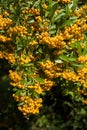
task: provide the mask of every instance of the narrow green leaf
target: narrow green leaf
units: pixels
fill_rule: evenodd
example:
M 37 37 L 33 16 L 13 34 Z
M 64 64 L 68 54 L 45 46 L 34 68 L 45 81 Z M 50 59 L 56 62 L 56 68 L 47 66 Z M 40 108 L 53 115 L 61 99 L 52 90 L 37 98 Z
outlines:
M 51 34 L 55 34 L 56 32 L 56 26 L 57 25 L 53 24 L 50 26 L 50 30 L 49 33 Z
M 29 23 L 34 23 L 35 21 L 36 20 L 32 19 L 27 22 Z
M 86 55 L 87 53 L 87 44 L 86 46 L 82 52 L 82 55 Z
M 63 54 L 64 55 L 60 55 L 59 58 L 64 61 L 69 62 L 69 58 L 67 56 Z
M 25 103 L 24 102 L 20 102 L 16 105 L 21 106 Z
M 74 12 L 77 7 L 78 1 L 78 0 L 73 0 L 72 12 L 73 10 Z
M 70 12 L 69 5 L 66 5 L 65 12 L 66 12 L 66 16 L 69 17 L 70 16 Z
M 58 6 L 58 2 L 55 2 L 53 1 L 50 6 L 50 18 L 51 20 Z
M 13 91 L 17 91 L 18 90 L 15 86 L 15 88 L 13 88 Z
M 42 78 L 38 77 L 35 79 L 42 84 L 44 84 L 44 82 Z
M 24 84 L 25 82 L 26 81 L 22 80 L 21 79 L 20 84 Z
M 84 67 L 85 64 L 83 63 L 79 64 L 71 64 L 75 67 L 82 67 L 80 68 Z
M 76 58 L 74 57 L 69 57 L 69 61 L 76 61 Z
M 57 15 L 57 16 L 52 18 L 52 23 L 60 21 L 62 17 L 63 18 L 65 15 L 65 13 L 61 13 Z
M 42 54 L 43 52 L 41 47 L 40 49 L 39 47 L 38 52 Z
M 34 90 L 33 95 L 35 98 L 39 98 L 41 96 L 36 92 Z
M 22 91 L 21 90 L 17 90 L 15 94 L 17 95 L 21 95 L 20 94 Z
M 82 51 L 82 48 L 80 42 L 79 43 L 78 41 L 70 45 L 73 49 L 74 48 L 78 49 L 79 53 L 83 52 Z
M 56 30 L 52 30 L 48 32 L 51 34 L 55 34 L 56 32 Z
M 69 18 L 69 20 L 66 20 L 62 25 L 62 27 L 66 27 L 65 26 L 74 24 L 76 22 L 76 18 L 78 17 L 73 17 Z
M 64 62 L 61 60 L 55 60 L 55 63 L 60 63 L 60 64 Z
M 42 92 L 42 95 L 45 96 L 47 94 L 44 92 Z

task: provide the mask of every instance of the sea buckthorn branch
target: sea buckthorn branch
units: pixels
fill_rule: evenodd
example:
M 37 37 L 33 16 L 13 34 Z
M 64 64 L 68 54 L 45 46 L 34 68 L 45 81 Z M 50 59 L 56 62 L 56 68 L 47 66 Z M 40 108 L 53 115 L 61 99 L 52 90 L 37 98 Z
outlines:
M 14 6 L 14 4 L 10 5 L 10 8 L 8 12 L 6 11 L 2 13 L 4 15 L 0 15 L 0 60 L 6 60 L 11 66 L 9 72 L 10 83 L 13 87 L 14 95 L 13 93 L 13 98 L 17 101 L 18 105 L 18 109 L 25 115 L 34 114 L 39 113 L 39 109 L 42 105 L 42 100 L 41 96 L 44 92 L 49 91 L 53 87 L 58 85 L 58 79 L 60 83 L 61 83 L 58 89 L 61 87 L 65 87 L 68 93 L 72 92 L 78 95 L 87 95 L 87 79 L 86 81 L 87 75 L 87 45 L 86 47 L 87 39 L 87 33 L 86 35 L 87 29 L 87 6 L 85 5 L 75 9 L 71 8 L 68 16 L 65 5 L 69 5 L 71 4 L 74 6 L 72 1 L 68 0 L 64 0 L 50 1 L 45 0 L 43 1 L 37 1 L 37 5 L 34 1 L 30 3 L 29 7 L 27 7 L 27 4 L 23 5 L 23 7 L 20 6 L 22 4 L 19 4 L 19 10 L 20 14 L 17 16 L 17 7 Z M 73 90 L 69 88 L 71 84 L 65 85 L 64 82 L 67 81 L 73 83 Z M 87 104 L 87 101 L 83 98 L 82 102 Z M 68 21 L 74 19 L 74 22 Z M 13 18 L 17 18 L 17 21 Z M 74 87 L 76 83 L 77 87 Z M 63 93 L 65 90 L 63 88 Z M 59 80 L 62 79 L 62 82 Z M 65 23 L 63 23 L 64 21 L 65 19 Z M 78 82 L 80 85 L 79 87 Z M 13 12 L 12 10 L 13 7 Z M 74 100 L 74 95 L 73 98 Z

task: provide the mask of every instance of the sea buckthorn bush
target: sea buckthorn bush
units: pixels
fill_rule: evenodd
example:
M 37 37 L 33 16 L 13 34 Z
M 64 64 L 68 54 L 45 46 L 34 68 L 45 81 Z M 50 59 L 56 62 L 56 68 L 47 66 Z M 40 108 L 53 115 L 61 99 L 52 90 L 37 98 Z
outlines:
M 64 110 L 64 105 L 69 107 L 69 114 L 67 120 L 71 115 L 71 122 L 67 121 L 68 123 L 63 124 L 62 116 L 64 115 L 59 115 L 56 119 L 56 115 L 54 115 L 54 121 L 54 125 L 52 126 L 52 130 L 57 129 L 55 126 L 56 120 L 60 120 L 63 125 L 60 129 L 68 128 L 69 125 L 71 129 L 76 129 L 84 126 L 83 125 L 79 127 L 79 122 L 82 118 L 85 125 L 85 119 L 87 112 L 87 43 L 87 5 L 86 1 L 72 0 L 30 0 L 25 1 L 21 0 L 17 1 L 9 0 L 5 1 L 1 0 L 0 5 L 0 67 L 1 75 L 0 73 L 1 86 L 3 86 L 2 84 L 5 79 L 9 81 L 9 86 L 8 88 L 11 93 L 12 102 L 10 104 L 14 106 L 14 101 L 20 113 L 21 112 L 26 119 L 31 115 L 34 114 L 42 115 L 37 119 L 37 124 L 41 126 L 47 126 L 50 130 L 50 123 L 49 118 L 53 117 L 53 116 L 49 115 L 46 117 L 47 111 L 52 112 L 57 109 L 58 100 Z M 51 100 L 45 99 L 48 97 L 53 98 L 52 101 L 54 105 L 51 104 L 50 107 L 52 109 L 47 109 L 46 104 Z M 47 124 L 44 123 L 43 120 L 44 119 Z M 63 98 L 64 102 L 60 100 Z M 74 119 L 74 113 L 76 114 Z M 79 119 L 77 118 L 79 114 Z M 4 88 L 5 90 L 6 83 Z M 70 124 L 73 123 L 73 125 Z

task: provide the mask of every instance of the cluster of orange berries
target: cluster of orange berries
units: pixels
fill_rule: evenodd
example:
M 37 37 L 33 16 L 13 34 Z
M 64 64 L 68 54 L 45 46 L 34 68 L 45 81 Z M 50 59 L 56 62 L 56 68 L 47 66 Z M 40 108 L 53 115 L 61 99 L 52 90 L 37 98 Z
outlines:
M 76 24 L 74 24 L 74 25 L 66 27 L 65 26 L 65 30 L 63 34 L 64 35 L 64 39 L 70 39 L 72 41 L 70 42 L 69 43 L 69 44 L 73 42 L 73 38 L 75 42 L 75 38 L 78 42 L 78 40 L 82 40 L 83 38 L 82 28 L 80 27 Z
M 83 56 L 79 56 L 78 58 L 78 62 L 87 64 L 87 55 Z
M 87 77 L 87 65 L 85 65 L 84 68 L 78 70 L 79 82 L 80 82 L 82 86 L 81 90 L 79 87 L 78 92 L 85 96 L 87 96 L 87 79 L 86 81 Z M 83 99 L 82 102 L 85 104 L 87 104 L 87 99 Z M 84 62 L 84 61 L 83 60 L 83 62 Z
M 66 4 L 70 3 L 71 0 L 57 0 L 57 1 L 62 3 L 64 4 L 68 3 Z
M 42 6 L 45 11 L 48 7 L 46 3 L 43 3 Z
M 61 77 L 62 77 L 67 80 L 75 82 L 79 81 L 79 76 L 73 71 L 71 71 L 67 69 L 65 70 L 61 73 Z
M 77 91 L 82 94 L 82 95 L 87 96 L 87 92 L 85 92 L 85 91 L 78 88 Z M 83 101 L 82 100 L 82 102 L 83 102 Z
M 61 34 L 61 35 L 63 38 L 63 40 L 69 40 L 68 42 L 69 46 L 72 42 L 73 43 L 77 41 L 80 41 L 84 39 L 84 32 L 87 31 L 87 19 L 86 21 L 87 17 L 86 19 L 87 16 L 84 16 L 83 19 L 80 19 L 78 15 L 78 18 L 75 23 L 71 26 L 65 26 L 64 30 Z
M 83 102 L 83 103 L 87 105 L 87 99 L 81 101 Z
M 87 12 L 87 5 L 85 5 L 83 6 L 76 10 L 76 11 L 74 15 L 78 16 L 80 18 L 85 16 L 85 13 L 83 12 Z
M 3 18 L 1 14 L 0 17 L 0 30 L 2 30 L 7 27 L 7 26 L 12 25 L 13 21 L 11 19 L 7 18 Z
M 32 47 L 38 45 L 38 42 L 34 40 L 31 42 L 29 42 L 29 45 Z
M 87 17 L 86 15 L 82 20 L 80 19 L 77 20 L 76 23 L 81 29 L 82 32 L 85 32 L 87 29 L 87 22 L 86 24 L 87 20 L 86 21 Z
M 81 83 L 81 84 L 85 84 L 86 83 L 87 73 L 87 65 L 85 66 L 84 67 L 79 69 L 78 71 L 79 79 Z
M 44 91 L 49 91 L 52 87 L 56 85 L 57 84 L 53 81 L 48 79 L 44 79 L 44 83 L 43 88 Z
M 82 50 L 83 49 L 87 46 L 86 45 L 85 43 L 81 43 Z
M 25 87 L 25 85 L 20 83 L 20 82 L 22 79 L 20 75 L 19 76 L 18 72 L 10 70 L 9 71 L 9 76 L 11 80 L 10 85 L 13 85 L 11 86 L 16 87 L 20 89 L 24 89 Z
M 0 57 L 1 59 L 5 59 L 10 63 L 15 64 L 15 58 L 13 53 L 8 53 L 4 51 L 2 51 L 4 52 L 0 51 Z
M 3 42 L 7 42 L 11 41 L 11 38 L 9 38 L 3 35 L 0 35 L 0 41 Z
M 11 27 L 8 29 L 8 33 L 10 37 L 13 35 L 18 35 L 19 32 L 22 38 L 23 37 L 28 34 L 26 27 L 22 26 L 14 26 L 16 27 Z
M 41 86 L 39 82 L 34 85 L 29 85 L 28 88 L 31 89 L 32 89 L 39 94 L 41 94 L 43 92 L 43 88 L 42 90 Z
M 57 69 L 57 65 L 56 67 L 55 64 L 49 60 L 47 60 L 46 63 L 42 62 L 40 62 L 40 66 L 44 73 L 45 73 L 46 77 L 48 77 L 50 79 L 54 78 L 56 74 Z
M 4 58 L 9 62 L 13 64 L 15 64 L 15 57 L 13 53 L 11 54 L 12 53 L 7 53 L 5 52 L 3 56 L 3 58 Z
M 46 60 L 45 64 L 44 62 L 40 62 L 40 66 L 45 75 L 48 79 L 51 79 L 51 80 L 55 78 L 58 78 L 58 77 L 62 76 L 63 72 L 62 66 L 64 65 L 62 63 L 60 65 L 57 65 L 56 63 L 49 60 Z M 53 81 L 52 82 L 53 82 Z M 53 83 L 54 84 L 54 83 Z M 44 84 L 45 85 L 45 84 Z M 54 86 L 54 85 L 53 86 Z
M 40 15 L 40 10 L 38 9 L 36 9 L 32 7 L 33 8 L 26 8 L 21 12 L 24 14 L 30 14 L 28 13 L 36 15 Z
M 23 114 L 24 115 L 31 114 L 35 114 L 39 113 L 39 109 L 42 105 L 42 99 L 40 98 L 35 99 L 30 97 L 31 96 L 17 96 L 14 94 L 13 96 L 16 101 L 24 102 L 23 103 L 23 105 L 18 107 L 18 108 Z
M 64 48 L 66 44 L 63 40 L 64 40 L 62 36 L 61 35 L 57 35 L 53 37 L 50 37 L 49 33 L 45 32 L 41 32 L 43 33 L 39 36 L 37 37 L 39 38 L 41 43 L 43 44 L 47 44 L 50 48 L 56 48 L 63 49 Z
M 21 80 L 21 78 L 18 73 L 11 70 L 9 70 L 9 75 L 12 81 L 17 82 Z
M 21 64 L 26 64 L 32 61 L 34 61 L 35 58 L 34 57 L 32 54 L 27 55 L 23 54 L 22 54 L 16 58 L 17 62 L 19 62 Z
M 65 79 L 66 79 L 70 81 L 76 82 L 80 82 L 83 86 L 84 87 L 86 88 L 87 87 L 87 83 L 86 79 L 87 77 L 87 66 L 83 67 L 85 68 L 81 68 L 77 70 L 77 73 L 73 72 L 75 71 L 71 71 L 68 69 L 64 70 L 60 75 L 62 77 Z
M 18 83 L 21 79 L 21 78 L 17 72 L 10 70 L 9 71 L 9 75 L 10 79 L 15 83 Z
M 4 52 L 0 51 L 0 59 L 3 59 L 3 53 Z
M 35 18 L 38 23 L 42 22 L 42 20 L 41 16 L 38 16 Z
M 4 17 L 7 17 L 11 15 L 6 11 L 4 11 L 3 14 Z

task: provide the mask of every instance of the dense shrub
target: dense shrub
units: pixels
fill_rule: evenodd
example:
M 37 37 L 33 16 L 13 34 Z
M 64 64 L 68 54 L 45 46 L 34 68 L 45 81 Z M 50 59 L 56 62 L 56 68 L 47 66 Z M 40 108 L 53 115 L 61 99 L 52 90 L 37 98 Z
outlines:
M 87 8 L 86 1 L 80 0 L 32 0 L 28 1 L 20 0 L 6 0 L 8 1 L 1 0 L 0 5 L 0 72 L 0 82 L 1 86 L 0 90 L 1 96 L 0 100 L 3 102 L 0 106 L 0 116 L 4 118 L 1 119 L 6 120 L 13 118 L 18 118 L 19 122 L 14 121 L 11 123 L 6 122 L 12 127 L 13 122 L 16 124 L 13 129 L 22 129 L 21 124 L 22 120 L 32 119 L 31 123 L 35 120 L 35 127 L 42 127 L 46 129 L 52 130 L 61 129 L 70 129 L 75 130 L 80 129 L 87 128 L 86 124 L 87 104 L 87 58 Z M 31 116 L 35 113 L 36 115 Z M 20 128 L 17 127 L 20 126 Z

